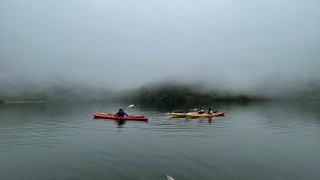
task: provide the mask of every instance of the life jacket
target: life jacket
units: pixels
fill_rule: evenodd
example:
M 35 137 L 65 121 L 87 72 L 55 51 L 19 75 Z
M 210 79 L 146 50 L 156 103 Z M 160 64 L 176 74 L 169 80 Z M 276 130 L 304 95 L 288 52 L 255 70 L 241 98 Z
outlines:
M 125 113 L 124 111 L 120 111 L 116 114 L 118 114 L 118 117 L 124 117 Z

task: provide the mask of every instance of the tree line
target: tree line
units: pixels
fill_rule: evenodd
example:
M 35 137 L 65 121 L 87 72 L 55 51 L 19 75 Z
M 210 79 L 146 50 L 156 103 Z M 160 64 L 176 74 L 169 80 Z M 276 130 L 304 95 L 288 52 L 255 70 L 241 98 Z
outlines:
M 263 101 L 267 99 L 259 96 L 242 94 L 238 94 L 232 93 L 225 91 L 219 91 L 205 88 L 198 84 L 173 84 L 161 83 L 159 84 L 147 84 L 139 88 L 127 93 L 123 93 L 122 96 L 117 96 L 122 100 L 132 100 L 145 102 L 148 101 L 152 102 L 161 101 Z
M 191 101 L 236 101 L 240 102 L 259 101 L 273 100 L 274 98 L 255 94 L 235 92 L 230 92 L 225 90 L 209 88 L 205 83 L 191 83 L 163 82 L 159 82 L 157 83 L 148 83 L 138 88 L 118 91 L 100 88 L 88 87 L 89 86 L 81 87 L 57 85 L 40 90 L 36 88 L 32 89 L 28 88 L 24 90 L 15 93 L 11 93 L 12 91 L 0 92 L 0 104 L 7 100 L 12 101 L 81 101 L 92 100 L 115 101 L 165 102 L 184 101 L 186 102 Z M 294 93 L 294 96 L 289 96 L 290 99 L 320 99 L 319 83 L 316 83 L 317 86 L 309 86 L 312 87 L 298 93 Z
M 100 90 L 88 89 L 83 90 L 79 89 L 66 88 L 60 87 L 54 87 L 47 89 L 43 91 L 37 91 L 27 90 L 20 93 L 11 95 L 9 94 L 0 94 L 0 103 L 3 103 L 4 100 L 23 101 L 36 101 L 43 100 L 41 101 L 73 100 L 77 101 L 78 100 L 97 100 L 120 101 L 139 101 L 144 102 L 167 101 L 260 101 L 265 99 L 260 97 L 252 96 L 241 94 L 234 95 L 226 92 L 219 92 L 212 90 L 202 90 L 198 86 L 187 84 L 183 85 L 179 84 L 169 84 L 163 83 L 161 84 L 147 84 L 139 88 L 119 91 Z

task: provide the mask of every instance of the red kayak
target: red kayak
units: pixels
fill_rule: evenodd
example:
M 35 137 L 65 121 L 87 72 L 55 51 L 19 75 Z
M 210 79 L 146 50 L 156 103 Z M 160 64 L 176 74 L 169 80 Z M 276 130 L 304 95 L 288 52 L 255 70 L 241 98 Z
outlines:
M 116 120 L 120 120 L 131 121 L 129 120 L 138 121 L 148 121 L 148 118 L 144 116 L 130 116 L 118 117 L 112 114 L 108 114 L 96 113 L 97 114 L 93 114 L 94 118 L 107 119 Z

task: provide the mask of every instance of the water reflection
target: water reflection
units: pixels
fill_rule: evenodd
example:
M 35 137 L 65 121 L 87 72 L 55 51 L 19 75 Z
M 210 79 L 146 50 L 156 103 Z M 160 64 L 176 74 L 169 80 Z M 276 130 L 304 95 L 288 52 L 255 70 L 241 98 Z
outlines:
M 123 128 L 123 127 L 126 122 L 127 121 L 123 120 L 120 119 L 116 121 L 116 122 L 118 126 L 118 128 Z
M 149 122 L 141 121 L 133 121 L 98 119 L 92 119 L 92 113 L 102 109 L 106 112 L 111 112 L 117 107 L 124 107 L 128 104 L 114 103 L 57 103 L 42 104 L 8 104 L 0 105 L 0 160 L 1 168 L 0 179 L 21 179 L 22 174 L 25 180 L 50 178 L 59 176 L 58 179 L 66 179 L 70 178 L 85 179 L 90 176 L 95 176 L 97 180 L 109 177 L 113 179 L 144 179 L 139 176 L 147 171 L 149 179 L 158 179 L 164 171 L 169 173 L 176 179 L 211 179 L 213 175 L 218 179 L 281 179 L 285 180 L 302 179 L 317 179 L 319 175 L 319 139 L 320 115 L 318 110 L 320 103 L 312 102 L 273 102 L 244 104 L 218 103 L 207 105 L 217 110 L 223 110 L 227 112 L 226 117 L 202 118 L 173 118 L 168 115 L 160 116 L 160 112 L 167 112 L 175 108 L 177 104 L 170 106 L 158 103 L 156 107 L 150 105 L 140 108 L 138 102 L 134 108 L 130 108 L 130 114 L 145 115 L 149 118 Z M 127 173 L 119 173 L 117 166 L 122 167 Z M 22 167 L 23 171 L 17 174 L 16 167 Z M 187 109 L 195 106 L 187 104 L 183 107 Z M 196 106 L 206 106 L 195 102 Z M 71 171 L 65 171 L 72 166 Z
M 197 120 L 199 122 L 203 122 L 207 121 L 211 123 L 212 121 L 213 123 L 214 118 L 210 117 L 211 118 L 205 117 L 201 117 L 199 118 L 185 118 L 186 121 L 193 120 Z M 172 119 L 177 119 L 175 118 L 169 118 Z
M 198 118 L 198 122 L 201 123 L 206 122 L 213 123 L 214 122 L 214 118 Z

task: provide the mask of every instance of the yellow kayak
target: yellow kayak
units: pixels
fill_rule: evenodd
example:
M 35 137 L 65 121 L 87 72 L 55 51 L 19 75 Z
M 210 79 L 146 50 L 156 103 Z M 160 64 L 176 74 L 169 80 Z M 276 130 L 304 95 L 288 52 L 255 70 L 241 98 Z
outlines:
M 209 118 L 213 117 L 224 116 L 225 112 L 216 112 L 218 113 L 206 114 L 208 113 L 200 114 L 195 113 L 189 114 L 187 114 L 186 117 L 189 118 L 198 118 L 202 117 Z
M 191 115 L 196 113 L 170 113 L 170 115 L 174 118 L 178 118 L 187 117 L 187 115 Z

